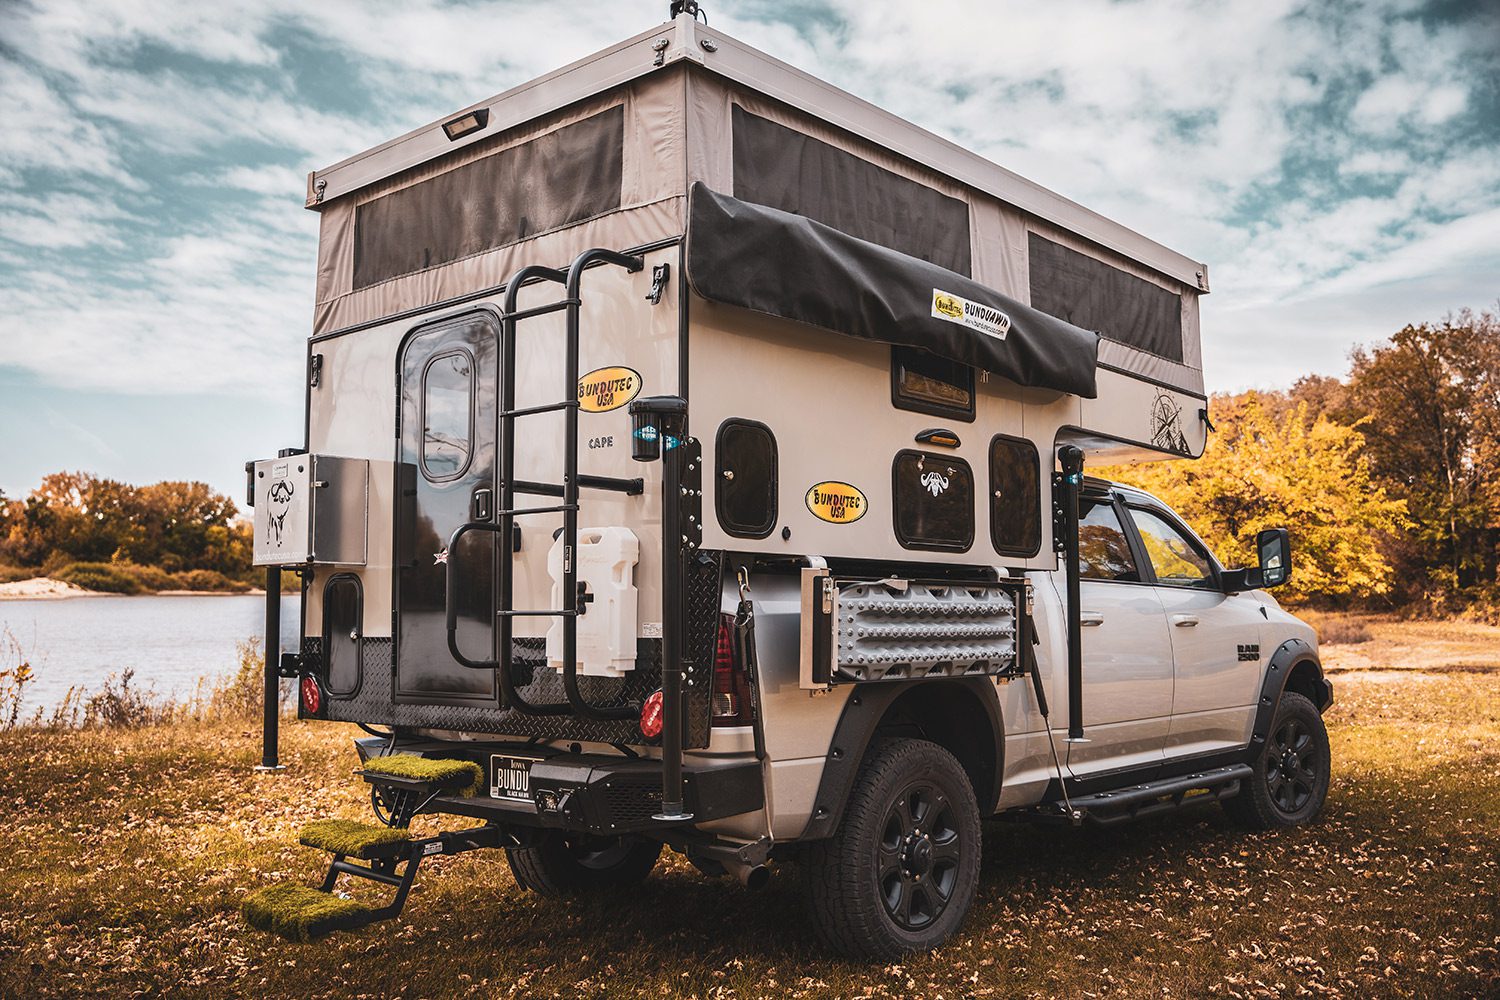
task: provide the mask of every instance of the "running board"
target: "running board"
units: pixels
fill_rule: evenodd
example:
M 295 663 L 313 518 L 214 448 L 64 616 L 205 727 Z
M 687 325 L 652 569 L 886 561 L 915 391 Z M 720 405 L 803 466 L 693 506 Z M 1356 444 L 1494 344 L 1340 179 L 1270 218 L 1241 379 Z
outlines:
M 1186 805 L 1224 800 L 1241 792 L 1241 782 L 1253 776 L 1250 765 L 1239 764 L 1216 768 L 1178 777 L 1166 778 L 1071 798 L 1073 815 L 1069 816 L 1066 804 L 1060 799 L 1040 807 L 1038 817 L 1045 820 L 1108 825 L 1158 813 L 1174 811 Z

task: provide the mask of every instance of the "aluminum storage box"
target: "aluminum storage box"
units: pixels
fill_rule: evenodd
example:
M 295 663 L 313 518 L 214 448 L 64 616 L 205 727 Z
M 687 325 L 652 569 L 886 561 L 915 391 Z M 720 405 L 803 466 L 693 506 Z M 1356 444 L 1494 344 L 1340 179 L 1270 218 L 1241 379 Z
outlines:
M 254 467 L 254 530 L 253 561 L 256 566 L 294 566 L 312 564 L 359 566 L 366 564 L 369 491 L 369 465 L 368 460 L 305 454 L 257 461 Z

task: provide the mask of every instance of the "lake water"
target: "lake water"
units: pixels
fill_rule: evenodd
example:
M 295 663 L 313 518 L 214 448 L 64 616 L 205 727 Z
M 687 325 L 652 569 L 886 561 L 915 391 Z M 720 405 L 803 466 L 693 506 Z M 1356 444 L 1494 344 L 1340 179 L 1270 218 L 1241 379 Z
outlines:
M 265 602 L 263 596 L 243 595 L 205 596 L 100 596 L 44 600 L 0 600 L 0 628 L 8 628 L 20 643 L 37 677 L 25 693 L 28 710 L 53 707 L 72 686 L 96 691 L 110 674 L 134 669 L 133 683 L 179 699 L 191 697 L 201 678 L 218 679 L 237 668 L 236 643 L 263 635 Z M 282 650 L 295 650 L 299 633 L 299 597 L 282 597 Z

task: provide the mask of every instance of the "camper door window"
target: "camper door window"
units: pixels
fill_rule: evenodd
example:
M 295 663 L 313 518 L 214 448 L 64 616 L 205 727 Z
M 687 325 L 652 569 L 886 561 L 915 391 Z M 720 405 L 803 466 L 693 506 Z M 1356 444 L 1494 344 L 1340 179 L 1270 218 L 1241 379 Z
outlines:
M 472 450 L 473 426 L 474 366 L 472 356 L 466 351 L 450 351 L 436 356 L 429 361 L 423 374 L 422 391 L 423 439 L 421 457 L 422 470 L 428 481 L 439 482 L 457 479 L 467 470 Z
M 892 347 L 892 403 L 896 408 L 971 421 L 975 419 L 974 398 L 974 369 L 916 348 Z

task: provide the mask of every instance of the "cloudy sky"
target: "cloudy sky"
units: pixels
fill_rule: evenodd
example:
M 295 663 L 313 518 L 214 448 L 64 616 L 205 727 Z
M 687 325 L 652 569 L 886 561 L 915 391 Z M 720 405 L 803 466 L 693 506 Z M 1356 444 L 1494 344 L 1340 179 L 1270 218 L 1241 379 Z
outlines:
M 301 208 L 307 173 L 663 21 L 667 0 L 552 3 L 318 0 L 0 0 L 0 491 L 24 495 L 45 471 L 77 467 L 133 481 L 197 477 L 238 495 L 243 461 L 301 440 L 301 344 L 310 326 L 317 217 Z M 1284 385 L 1304 372 L 1343 373 L 1349 347 L 1462 307 L 1493 307 L 1500 297 L 1500 3 L 1402 0 L 1057 0 L 1053 3 L 862 0 L 705 2 L 712 24 L 1212 265 L 1213 294 L 1204 300 L 1206 375 L 1212 389 Z

